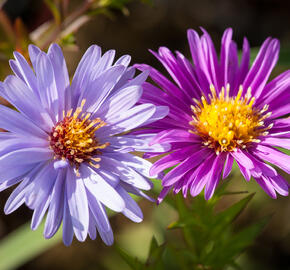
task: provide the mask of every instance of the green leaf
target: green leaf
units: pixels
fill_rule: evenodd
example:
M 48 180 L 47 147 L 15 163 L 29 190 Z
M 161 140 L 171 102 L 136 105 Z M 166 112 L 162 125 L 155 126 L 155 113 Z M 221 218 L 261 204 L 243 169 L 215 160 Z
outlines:
M 0 242 L 0 270 L 6 270 L 15 269 L 48 249 L 61 241 L 62 235 L 60 229 L 53 238 L 49 239 L 45 239 L 42 234 L 44 228 L 44 224 L 43 222 L 35 232 L 30 229 L 30 224 L 25 224 L 10 234 Z
M 152 237 L 149 253 L 149 255 L 146 264 L 147 266 L 154 267 L 151 269 L 162 269 L 162 263 L 160 259 L 162 256 L 163 251 L 164 253 L 164 246 L 159 246 L 155 237 Z
M 151 242 L 149 253 L 152 254 L 156 252 L 158 250 L 159 246 L 155 237 L 153 235 Z
M 239 232 L 231 237 L 228 242 L 227 244 L 228 248 L 225 248 L 224 252 L 224 256 L 228 258 L 232 258 L 237 255 L 241 253 L 245 249 L 252 244 L 254 240 L 262 230 L 268 222 L 271 217 L 268 216 L 249 226 Z
M 212 227 L 214 234 L 218 234 L 222 232 L 226 226 L 232 222 L 243 210 L 244 209 L 255 194 L 256 193 L 252 193 L 247 196 L 233 205 L 217 215 L 214 223 Z
M 130 255 L 124 250 L 116 245 L 115 244 L 115 248 L 118 253 L 123 259 L 131 268 L 131 269 L 136 270 L 141 270 L 143 268 L 143 264 L 135 257 L 133 257 Z
M 279 58 L 278 64 L 282 66 L 289 67 L 290 65 L 290 49 L 289 47 L 287 48 L 281 48 Z

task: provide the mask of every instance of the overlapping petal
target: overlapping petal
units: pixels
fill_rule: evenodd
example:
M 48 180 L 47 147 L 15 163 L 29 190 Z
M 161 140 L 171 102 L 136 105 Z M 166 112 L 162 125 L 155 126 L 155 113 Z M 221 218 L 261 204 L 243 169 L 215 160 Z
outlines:
M 98 234 L 107 245 L 112 245 L 114 240 L 113 233 L 106 212 L 106 207 L 114 211 L 122 213 L 134 222 L 141 222 L 143 218 L 142 211 L 129 194 L 130 193 L 152 200 L 149 196 L 141 191 L 153 188 L 149 178 L 150 162 L 128 153 L 132 151 L 146 151 L 161 152 L 170 148 L 169 143 L 150 145 L 150 141 L 156 134 L 123 134 L 132 130 L 161 119 L 169 112 L 165 105 L 157 106 L 150 103 L 144 104 L 139 103 L 143 90 L 142 85 L 148 76 L 148 72 L 143 72 L 134 78 L 135 69 L 129 66 L 131 57 L 127 54 L 114 61 L 115 51 L 111 50 L 102 54 L 100 47 L 93 45 L 86 51 L 79 64 L 70 84 L 66 63 L 60 47 L 53 43 L 46 54 L 34 45 L 29 45 L 29 54 L 32 68 L 22 55 L 16 52 L 15 59 L 10 61 L 10 65 L 15 74 L 7 77 L 4 83 L 0 83 L 0 94 L 16 107 L 19 112 L 0 105 L 0 127 L 7 131 L 0 134 L 0 191 L 18 183 L 5 205 L 5 211 L 8 215 L 24 203 L 33 210 L 31 226 L 35 230 L 46 216 L 44 235 L 48 239 L 55 234 L 62 224 L 64 245 L 70 245 L 74 236 L 80 241 L 84 241 L 88 235 L 94 240 Z M 69 158 L 76 151 L 82 151 L 82 146 L 73 149 L 66 145 L 68 152 L 63 152 L 59 146 L 63 142 L 58 132 L 70 121 L 77 126 L 79 132 L 91 132 L 91 127 L 97 125 L 93 134 L 89 133 L 94 144 L 88 143 L 88 149 L 81 158 Z M 86 137 L 79 137 L 84 140 L 77 145 L 87 144 Z M 98 151 L 90 150 L 93 145 Z
M 175 194 L 182 190 L 184 197 L 189 190 L 192 196 L 196 196 L 204 189 L 205 198 L 208 199 L 212 196 L 221 176 L 227 178 L 232 169 L 233 162 L 236 161 L 245 179 L 249 181 L 252 176 L 270 196 L 276 198 L 276 192 L 284 196 L 288 195 L 288 185 L 285 181 L 266 161 L 289 173 L 289 156 L 276 149 L 278 147 L 289 149 L 290 128 L 289 123 L 289 118 L 280 118 L 290 113 L 289 99 L 290 77 L 289 69 L 268 83 L 271 72 L 278 61 L 279 49 L 279 43 L 278 39 L 268 38 L 263 44 L 250 68 L 250 49 L 248 41 L 244 38 L 241 60 L 239 61 L 237 44 L 232 40 L 233 29 L 226 29 L 222 37 L 219 58 L 210 36 L 205 30 L 201 29 L 203 33 L 199 35 L 195 30 L 189 29 L 187 33 L 192 62 L 187 59 L 178 51 L 175 56 L 169 49 L 162 47 L 156 52 L 150 51 L 158 59 L 169 74 L 171 79 L 166 78 L 162 73 L 152 67 L 142 64 L 136 64 L 137 68 L 142 71 L 149 71 L 154 84 L 145 83 L 141 103 L 149 102 L 157 105 L 168 105 L 170 111 L 166 117 L 154 123 L 146 125 L 147 129 L 158 134 L 152 139 L 151 144 L 170 143 L 172 147 L 168 155 L 158 160 L 150 171 L 155 174 L 171 167 L 176 166 L 163 179 L 162 183 L 164 187 L 157 202 L 161 201 L 172 188 Z M 218 100 L 220 92 L 228 100 L 237 96 L 241 88 L 241 100 L 247 100 L 249 92 L 253 98 L 253 107 L 257 111 L 261 111 L 261 116 L 268 109 L 268 114 L 264 116 L 259 124 L 264 127 L 264 132 L 258 132 L 257 138 L 252 138 L 253 142 L 229 151 L 216 149 L 214 144 L 202 137 L 191 122 L 197 121 L 193 113 L 194 109 L 198 111 L 213 99 Z M 147 152 L 144 156 L 151 157 L 159 154 Z M 244 142 L 241 137 L 240 142 Z

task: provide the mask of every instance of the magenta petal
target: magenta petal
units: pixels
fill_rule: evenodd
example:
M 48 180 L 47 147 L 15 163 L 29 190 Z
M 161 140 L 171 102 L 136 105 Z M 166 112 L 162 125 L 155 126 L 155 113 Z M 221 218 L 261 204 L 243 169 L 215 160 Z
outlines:
M 290 167 L 289 156 L 271 147 L 260 145 L 262 144 L 258 144 L 256 147 L 257 152 L 256 153 L 257 156 L 279 167 L 288 173 L 290 173 Z
M 288 196 L 289 192 L 288 191 L 289 187 L 287 182 L 282 176 L 278 175 L 277 176 L 269 178 L 273 186 L 278 193 L 283 196 Z
M 206 183 L 205 192 L 205 199 L 208 200 L 211 198 L 214 192 L 221 175 L 221 171 L 222 171 L 226 156 L 223 152 L 222 154 L 219 154 L 215 159 L 212 168 L 209 173 L 208 176 L 208 182 Z
M 188 132 L 187 130 L 177 129 L 171 129 L 169 130 L 165 130 L 156 135 L 150 143 L 152 145 L 156 143 L 162 143 L 181 142 L 201 142 L 201 141 L 200 137 L 197 136 Z
M 150 170 L 150 174 L 152 175 L 156 175 L 163 171 L 165 169 L 175 165 L 184 160 L 184 158 L 192 154 L 196 151 L 198 151 L 200 147 L 197 145 L 191 145 L 187 147 L 185 147 L 170 154 L 160 159 L 154 163 Z
M 275 146 L 284 148 L 290 150 L 290 139 L 282 138 L 283 139 L 277 138 L 269 137 L 265 137 L 261 139 L 261 144 L 271 146 Z
M 247 181 L 249 181 L 251 177 L 251 173 L 250 170 L 242 165 L 237 161 L 237 163 L 242 174 Z
M 269 196 L 275 199 L 277 198 L 275 190 L 270 180 L 265 177 L 262 176 L 261 178 L 255 178 L 255 179 L 257 182 Z
M 249 70 L 250 58 L 250 48 L 248 40 L 245 38 L 244 37 L 243 46 L 242 57 L 240 65 L 238 74 L 236 80 L 236 81 L 233 87 L 232 86 L 230 92 L 231 90 L 232 95 L 236 95 L 240 86 L 244 80 Z
M 229 64 L 229 58 L 231 41 L 233 32 L 231 28 L 227 28 L 229 29 L 226 29 L 223 35 L 222 40 L 220 62 L 221 62 L 222 80 L 222 86 L 226 86 L 226 84 L 230 81 L 228 80 Z
M 225 179 L 230 173 L 231 172 L 234 159 L 232 156 L 233 155 L 227 154 L 226 158 L 225 163 L 223 174 L 223 179 Z
M 157 204 L 160 204 L 168 193 L 170 191 L 171 187 L 164 187 L 160 193 L 157 200 Z
M 179 180 L 187 171 L 201 163 L 211 152 L 208 148 L 204 148 L 190 156 L 184 161 L 179 165 L 168 173 L 167 173 L 163 179 L 162 184 L 165 187 L 170 186 Z
M 216 157 L 215 153 L 212 153 L 212 154 L 208 156 L 206 160 L 204 161 L 202 165 L 199 166 L 196 170 L 194 174 L 194 178 L 191 184 L 190 191 L 190 193 L 193 197 L 199 194 L 207 183 L 209 174 L 211 170 Z
M 247 154 L 245 151 L 238 149 L 236 150 L 238 151 L 234 151 L 230 153 L 235 159 L 238 163 L 239 163 L 244 167 L 248 169 L 253 169 L 254 167 L 253 161 L 251 159 Z

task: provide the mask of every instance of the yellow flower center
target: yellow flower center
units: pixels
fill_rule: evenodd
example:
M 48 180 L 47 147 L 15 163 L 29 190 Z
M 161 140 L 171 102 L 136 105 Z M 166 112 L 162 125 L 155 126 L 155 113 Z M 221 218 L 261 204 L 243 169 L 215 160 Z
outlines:
M 223 87 L 218 97 L 216 91 L 213 85 L 210 86 L 211 94 L 209 97 L 209 102 L 203 97 L 201 97 L 201 102 L 194 99 L 196 105 L 191 107 L 193 114 L 193 120 L 189 123 L 194 127 L 189 132 L 199 135 L 203 140 L 204 145 L 214 149 L 216 153 L 230 151 L 234 151 L 238 148 L 246 148 L 251 142 L 261 142 L 257 137 L 269 134 L 266 130 L 268 130 L 273 126 L 272 124 L 267 127 L 264 126 L 264 120 L 272 114 L 270 112 L 263 114 L 268 110 L 268 105 L 265 105 L 262 110 L 259 110 L 253 106 L 255 98 L 251 96 L 251 89 L 249 88 L 245 96 L 242 97 L 243 88 L 240 86 L 238 93 L 236 97 L 229 97 L 229 85 L 227 85 L 226 90 Z
M 92 120 L 89 119 L 91 115 L 90 113 L 81 113 L 86 100 L 83 100 L 80 107 L 79 106 L 72 115 L 73 109 L 69 110 L 66 114 L 63 111 L 63 120 L 58 122 L 51 132 L 49 137 L 51 150 L 53 149 L 55 158 L 60 159 L 67 160 L 78 169 L 79 165 L 83 162 L 88 162 L 92 166 L 99 169 L 99 164 L 100 158 L 94 156 L 102 154 L 100 150 L 105 148 L 110 144 L 108 143 L 100 144 L 95 135 L 96 130 L 104 126 L 106 124 L 99 117 Z

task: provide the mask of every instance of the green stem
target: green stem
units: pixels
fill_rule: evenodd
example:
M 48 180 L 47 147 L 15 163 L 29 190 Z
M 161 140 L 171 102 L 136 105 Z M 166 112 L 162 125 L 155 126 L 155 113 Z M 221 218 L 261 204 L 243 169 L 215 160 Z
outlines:
M 182 229 L 183 235 L 185 242 L 190 250 L 193 252 L 195 252 L 195 245 L 191 235 L 190 229 L 186 226 L 183 228 Z M 185 207 L 184 202 L 185 204 L 184 199 L 181 194 L 177 194 L 176 197 L 176 204 L 178 211 L 179 214 L 181 219 L 185 218 L 186 212 L 185 214 L 184 209 Z

